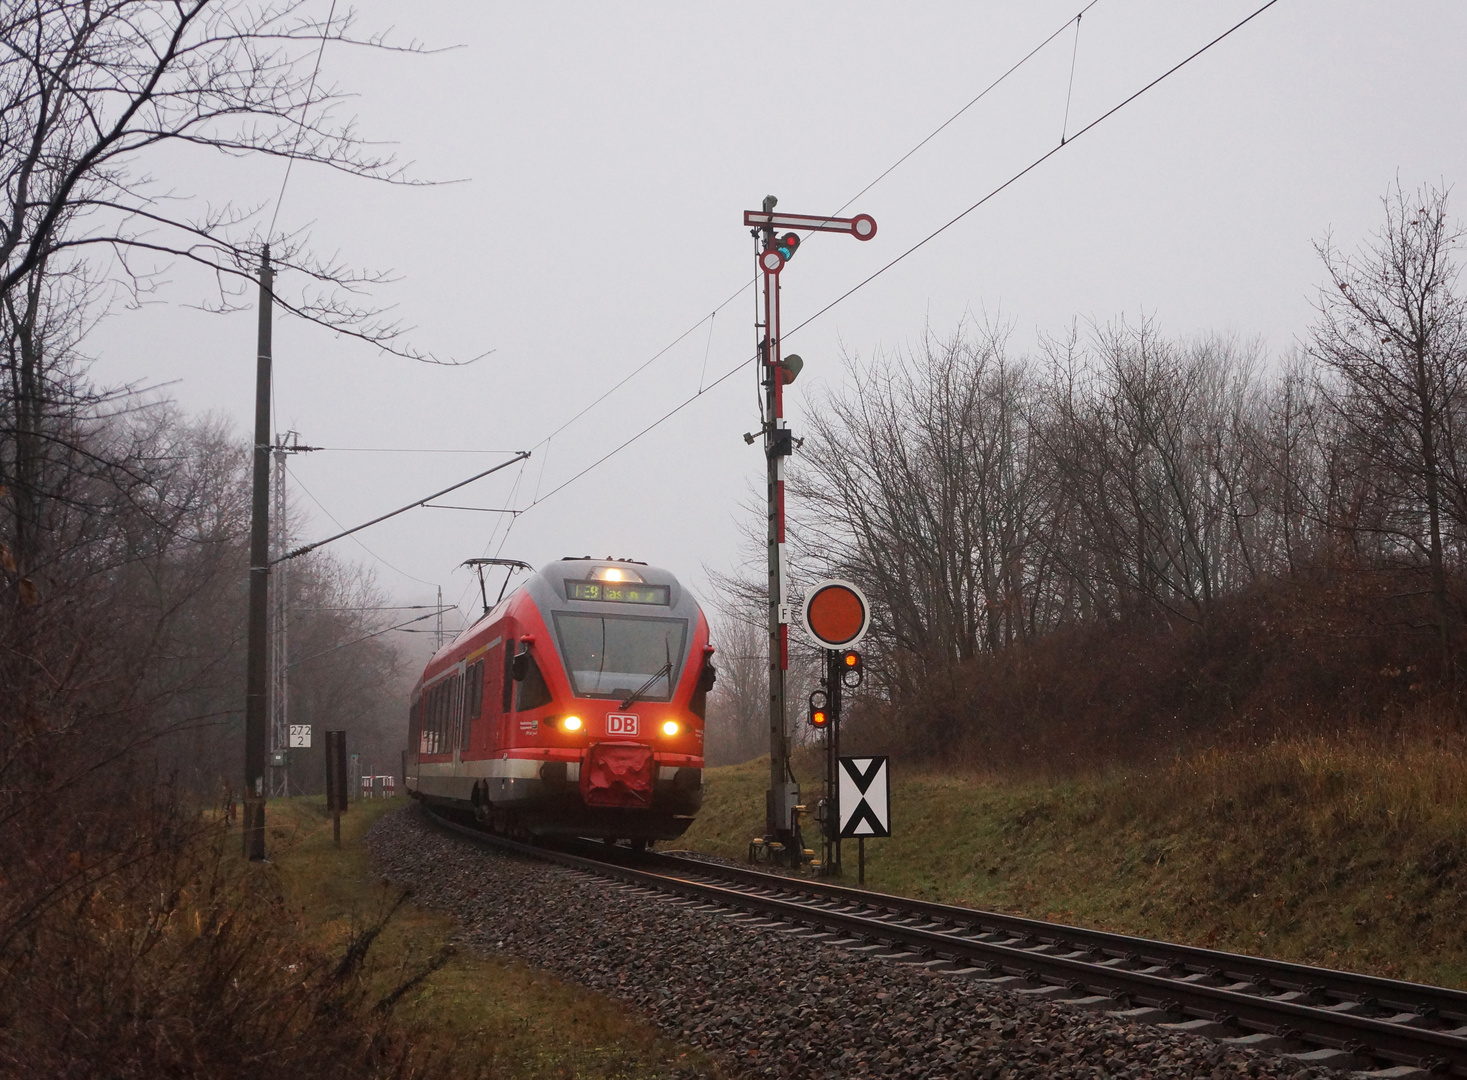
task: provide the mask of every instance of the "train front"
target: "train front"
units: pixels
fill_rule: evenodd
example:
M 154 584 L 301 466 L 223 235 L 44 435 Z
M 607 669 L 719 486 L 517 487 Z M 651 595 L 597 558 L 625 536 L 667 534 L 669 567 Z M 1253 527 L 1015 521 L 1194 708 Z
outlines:
M 642 842 L 680 837 L 701 805 L 706 696 L 714 681 L 708 623 L 696 601 L 668 571 L 625 561 L 566 559 L 548 566 L 526 583 L 506 612 L 509 674 L 515 685 L 499 751 L 504 765 L 519 757 L 526 783 L 485 790 L 494 809 L 510 811 L 522 826 L 536 835 L 591 835 Z

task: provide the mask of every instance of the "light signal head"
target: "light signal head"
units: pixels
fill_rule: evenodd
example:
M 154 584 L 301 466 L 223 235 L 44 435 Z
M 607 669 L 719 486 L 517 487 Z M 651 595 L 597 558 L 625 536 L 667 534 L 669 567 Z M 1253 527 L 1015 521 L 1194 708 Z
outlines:
M 827 709 L 828 697 L 824 690 L 816 689 L 809 695 L 809 722 L 812 727 L 818 730 L 827 728 L 830 723 L 830 715 Z
M 860 686 L 864 678 L 863 665 L 863 659 L 858 651 L 852 649 L 843 651 L 840 657 L 841 678 L 843 685 L 853 689 Z
M 794 256 L 801 242 L 799 236 L 794 233 L 787 233 L 778 238 L 775 246 L 782 258 L 787 261 Z

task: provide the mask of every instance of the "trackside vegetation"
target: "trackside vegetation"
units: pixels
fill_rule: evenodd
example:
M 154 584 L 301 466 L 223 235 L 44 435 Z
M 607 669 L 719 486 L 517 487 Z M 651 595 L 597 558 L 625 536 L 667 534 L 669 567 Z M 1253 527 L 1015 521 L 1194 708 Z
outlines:
M 867 886 L 880 891 L 1228 950 L 1450 986 L 1467 987 L 1467 741 L 1460 731 L 1419 730 L 1275 739 L 1263 745 L 1197 752 L 1159 765 L 1104 770 L 1058 779 L 1021 775 L 945 774 L 892 759 L 892 838 L 867 842 Z M 688 848 L 743 858 L 749 838 L 762 832 L 767 763 L 754 761 L 708 771 L 705 810 L 683 841 Z M 821 764 L 811 756 L 796 768 L 807 798 L 812 797 Z M 853 882 L 854 843 L 848 844 L 846 876 Z
M 371 991 L 380 999 L 398 992 L 393 1012 L 400 1023 L 413 1033 L 415 1047 L 455 1066 L 446 1075 L 479 1075 L 506 1080 L 650 1080 L 675 1073 L 684 1077 L 690 1060 L 718 1075 L 698 1052 L 673 1044 L 610 998 L 557 980 L 522 963 L 453 947 L 456 923 L 451 916 L 414 906 L 401 890 L 374 876 L 362 836 L 381 815 L 407 806 L 406 797 L 357 803 L 342 819 L 342 848 L 334 847 L 323 797 L 278 801 L 271 804 L 276 844 L 286 844 L 277 864 L 284 892 L 297 908 L 311 938 L 333 954 L 346 952 L 365 926 L 377 925 L 386 909 L 394 912 L 372 944 Z

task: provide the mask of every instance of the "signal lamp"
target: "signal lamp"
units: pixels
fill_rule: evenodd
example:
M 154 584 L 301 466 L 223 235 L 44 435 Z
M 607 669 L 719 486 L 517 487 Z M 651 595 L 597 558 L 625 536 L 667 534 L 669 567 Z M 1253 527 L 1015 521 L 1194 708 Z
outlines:
M 794 233 L 788 233 L 779 237 L 775 246 L 782 258 L 787 261 L 793 257 L 801 242 L 799 236 Z
M 572 715 L 564 718 L 562 722 L 562 727 L 568 731 L 578 731 L 582 726 L 582 721 L 579 717 Z
M 670 736 L 676 735 L 680 731 L 680 726 L 675 720 L 667 720 L 662 726 L 662 730 L 665 735 Z
M 828 697 L 824 690 L 816 689 L 809 695 L 809 709 L 808 720 L 811 726 L 818 730 L 828 727 L 830 722 L 830 716 L 827 710 Z
M 859 652 L 855 650 L 845 650 L 840 657 L 841 675 L 843 685 L 853 689 L 860 686 L 863 680 L 863 660 Z

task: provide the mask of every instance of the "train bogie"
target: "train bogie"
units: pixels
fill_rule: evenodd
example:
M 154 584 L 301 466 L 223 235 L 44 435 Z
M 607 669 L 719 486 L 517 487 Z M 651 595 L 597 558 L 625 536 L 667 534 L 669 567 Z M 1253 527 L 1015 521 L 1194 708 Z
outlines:
M 705 702 L 714 677 L 708 623 L 693 597 L 667 572 L 628 561 L 564 559 L 543 569 L 431 659 L 412 695 L 405 771 L 407 788 L 415 797 L 472 811 L 492 828 L 541 836 L 602 836 L 645 841 L 679 837 L 701 806 Z

